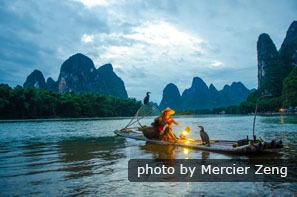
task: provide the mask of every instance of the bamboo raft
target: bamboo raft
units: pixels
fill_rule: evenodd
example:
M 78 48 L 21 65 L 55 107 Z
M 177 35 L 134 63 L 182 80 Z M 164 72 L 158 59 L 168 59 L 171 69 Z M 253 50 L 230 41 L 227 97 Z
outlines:
M 225 153 L 236 154 L 250 154 L 268 152 L 276 151 L 283 148 L 282 142 L 266 142 L 258 140 L 246 140 L 246 142 L 243 140 L 236 141 L 230 140 L 210 140 L 210 145 L 203 144 L 201 140 L 195 139 L 188 139 L 190 138 L 183 139 L 179 139 L 177 142 L 163 141 L 156 139 L 150 139 L 146 137 L 143 133 L 137 130 L 123 129 L 114 131 L 115 134 L 123 137 L 137 140 L 146 141 L 151 143 L 167 145 L 172 145 L 194 149 L 208 151 Z

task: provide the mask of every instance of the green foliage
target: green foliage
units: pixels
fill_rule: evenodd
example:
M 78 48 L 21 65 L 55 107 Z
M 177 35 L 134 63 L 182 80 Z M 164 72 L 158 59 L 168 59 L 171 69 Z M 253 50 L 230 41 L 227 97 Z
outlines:
M 282 63 L 282 61 L 278 59 L 273 59 L 268 62 L 266 67 L 267 67 L 265 76 L 260 82 L 261 86 L 260 87 L 260 91 L 263 92 L 267 91 L 271 93 L 272 95 L 277 97 L 282 95 L 282 87 L 283 81 L 288 75 L 290 71 L 290 68 Z
M 259 97 L 261 96 L 261 92 L 258 90 L 252 93 L 247 97 L 246 101 L 241 103 L 239 106 L 239 113 L 245 114 L 252 113 L 255 111 L 256 102 Z
M 11 102 L 12 90 L 7 84 L 0 84 L 0 96 L 1 94 L 0 99 L 0 117 L 1 117 L 9 112 L 10 107 L 11 103 L 9 102 Z
M 249 113 L 253 113 L 255 111 L 256 103 L 258 104 L 258 110 L 256 111 L 260 112 L 279 111 L 282 105 L 281 104 L 281 97 L 261 97 L 262 95 L 260 90 L 258 90 L 249 95 L 246 101 L 241 103 L 239 107 L 239 113 L 245 114 Z
M 284 81 L 283 86 L 282 103 L 284 107 L 297 106 L 297 67 L 294 67 L 294 68 L 289 75 Z
M 137 110 L 141 106 L 141 102 L 135 99 L 125 98 L 120 98 L 102 95 L 94 93 L 83 93 L 77 94 L 73 92 L 69 92 L 62 94 L 47 90 L 33 89 L 35 88 L 17 86 L 13 89 L 6 84 L 0 84 L 0 119 L 7 119 L 40 118 L 72 117 L 74 118 L 83 117 L 95 117 L 118 116 L 133 116 Z
M 294 68 L 290 73 L 283 81 L 278 81 L 281 79 L 287 74 L 288 70 L 280 69 L 283 73 L 277 75 L 281 76 L 281 77 L 277 79 L 271 78 L 270 86 L 273 86 L 275 91 L 272 91 L 273 95 L 273 97 L 267 97 L 263 98 L 260 100 L 257 99 L 261 97 L 263 90 L 264 89 L 260 89 L 249 95 L 246 101 L 240 104 L 239 109 L 240 107 L 240 113 L 249 113 L 253 112 L 257 101 L 258 105 L 258 111 L 261 112 L 265 112 L 272 111 L 276 112 L 280 110 L 279 109 L 283 107 L 287 108 L 291 106 L 295 107 L 297 104 L 297 67 L 294 67 Z M 282 94 L 277 93 L 281 90 L 282 90 Z M 277 84 L 282 84 L 282 86 L 281 86 Z M 273 75 L 271 76 L 277 76 L 275 75 L 271 74 Z M 277 72 L 276 69 L 275 72 Z

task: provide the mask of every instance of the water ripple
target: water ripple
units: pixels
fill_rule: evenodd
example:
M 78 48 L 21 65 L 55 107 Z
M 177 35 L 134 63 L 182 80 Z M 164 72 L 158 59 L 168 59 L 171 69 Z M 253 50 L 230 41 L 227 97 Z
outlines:
M 160 194 L 170 196 L 224 196 L 228 195 L 235 196 L 248 195 L 267 196 L 294 196 L 297 192 L 297 183 L 264 183 L 260 182 L 250 183 L 134 183 L 128 182 L 128 162 L 130 158 L 145 159 L 172 158 L 182 159 L 186 157 L 181 147 L 153 145 L 138 141 L 124 139 L 113 134 L 114 130 L 124 127 L 128 121 L 127 119 L 97 119 L 93 120 L 74 120 L 14 122 L 0 122 L 0 196 L 30 196 L 34 195 L 61 196 L 79 196 L 83 195 L 118 196 L 159 196 Z M 175 117 L 182 126 L 173 128 L 176 135 L 186 126 L 191 127 L 191 137 L 199 138 L 198 125 L 203 125 L 211 139 L 239 139 L 251 136 L 253 116 L 200 116 L 184 117 Z M 282 139 L 288 148 L 281 152 L 259 156 L 260 158 L 297 160 L 297 143 L 296 116 L 284 117 L 275 116 L 271 117 L 259 116 L 256 123 L 256 135 L 260 136 L 266 140 Z M 189 149 L 187 157 L 191 159 L 228 159 L 232 158 L 259 159 L 258 156 L 250 157 L 219 154 Z M 143 120 L 144 124 L 149 125 L 155 117 L 148 117 Z

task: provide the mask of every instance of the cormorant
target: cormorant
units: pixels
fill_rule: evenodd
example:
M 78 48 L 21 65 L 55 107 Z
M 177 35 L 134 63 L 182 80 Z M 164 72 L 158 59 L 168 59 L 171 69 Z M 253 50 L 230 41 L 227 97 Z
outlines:
M 145 97 L 143 101 L 144 105 L 146 105 L 149 101 L 150 95 L 148 95 L 152 92 L 147 92 Z
M 210 145 L 209 138 L 208 134 L 204 131 L 204 127 L 202 126 L 198 126 L 200 129 L 200 136 L 203 144 L 205 144 L 209 146 Z

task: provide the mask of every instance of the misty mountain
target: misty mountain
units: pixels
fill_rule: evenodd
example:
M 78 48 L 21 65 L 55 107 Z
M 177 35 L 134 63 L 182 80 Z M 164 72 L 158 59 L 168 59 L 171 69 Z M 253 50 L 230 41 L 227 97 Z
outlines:
M 127 98 L 128 96 L 124 83 L 121 78 L 116 75 L 111 64 L 107 64 L 100 67 L 97 70 L 92 60 L 88 57 L 82 54 L 78 53 L 70 57 L 61 65 L 60 72 L 59 76 L 57 81 L 54 81 L 51 77 L 46 80 L 46 83 L 43 75 L 41 71 L 35 70 L 27 77 L 24 87 L 32 87 L 36 88 L 53 90 L 53 91 L 61 93 L 72 91 L 79 93 L 82 92 L 93 92 L 102 94 L 107 95 L 111 95 L 117 97 Z

